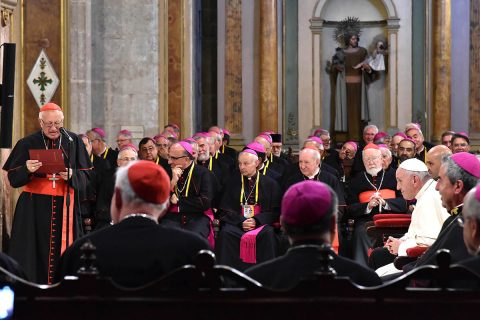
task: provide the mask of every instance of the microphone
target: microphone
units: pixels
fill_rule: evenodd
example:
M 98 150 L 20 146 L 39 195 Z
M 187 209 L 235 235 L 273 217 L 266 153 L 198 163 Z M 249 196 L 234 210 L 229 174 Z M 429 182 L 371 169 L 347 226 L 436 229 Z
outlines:
M 70 142 L 73 142 L 73 139 L 72 138 L 68 133 L 63 127 L 59 127 L 61 128 L 59 129 L 61 133 L 63 133 L 68 138 Z

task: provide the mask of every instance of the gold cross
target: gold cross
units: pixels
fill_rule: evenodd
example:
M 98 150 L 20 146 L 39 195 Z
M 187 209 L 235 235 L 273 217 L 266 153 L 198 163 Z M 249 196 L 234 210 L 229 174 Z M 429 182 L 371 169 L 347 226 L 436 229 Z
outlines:
M 52 186 L 55 190 L 56 186 L 56 181 L 60 179 L 55 177 L 56 175 L 57 174 L 53 174 L 51 178 L 48 179 L 52 181 Z

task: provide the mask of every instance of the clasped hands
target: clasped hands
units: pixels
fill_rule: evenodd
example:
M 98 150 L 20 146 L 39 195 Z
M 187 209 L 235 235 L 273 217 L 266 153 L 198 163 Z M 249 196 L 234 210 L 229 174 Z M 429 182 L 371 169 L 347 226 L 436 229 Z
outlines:
M 27 170 L 31 173 L 33 173 L 37 171 L 42 165 L 42 164 L 43 163 L 38 160 L 27 160 L 26 163 Z M 59 173 L 60 177 L 64 180 L 68 180 L 72 175 L 72 169 L 68 169 L 68 171 L 64 171 Z
M 247 232 L 248 231 L 254 230 L 256 226 L 256 222 L 255 219 L 251 218 L 247 218 L 249 219 L 244 220 L 242 224 L 242 226 L 243 230 Z
M 379 206 L 383 207 L 386 205 L 386 201 L 382 198 L 380 194 L 376 193 L 371 196 L 367 206 L 368 206 L 368 210 L 372 210 L 375 207 Z
M 389 236 L 389 237 L 385 243 L 384 247 L 387 248 L 390 253 L 394 255 L 398 255 L 398 252 L 399 246 L 401 242 L 399 239 Z

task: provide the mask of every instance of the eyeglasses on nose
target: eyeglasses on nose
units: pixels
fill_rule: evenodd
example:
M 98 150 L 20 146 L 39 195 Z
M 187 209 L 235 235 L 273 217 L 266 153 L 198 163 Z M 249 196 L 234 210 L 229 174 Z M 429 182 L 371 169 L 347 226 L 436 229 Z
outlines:
M 58 128 L 62 127 L 63 123 L 63 120 L 54 122 L 48 122 L 48 123 L 46 122 L 42 119 L 40 119 L 40 120 L 45 127 L 50 128 L 54 127 L 54 125 L 57 129 Z

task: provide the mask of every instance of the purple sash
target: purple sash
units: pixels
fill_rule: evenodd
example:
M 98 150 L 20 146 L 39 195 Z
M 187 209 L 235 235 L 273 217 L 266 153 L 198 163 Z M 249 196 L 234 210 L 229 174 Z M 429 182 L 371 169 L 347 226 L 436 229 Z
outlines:
M 240 244 L 240 258 L 243 262 L 252 264 L 256 264 L 256 238 L 258 234 L 265 226 L 264 224 L 258 228 L 247 232 L 241 237 Z

